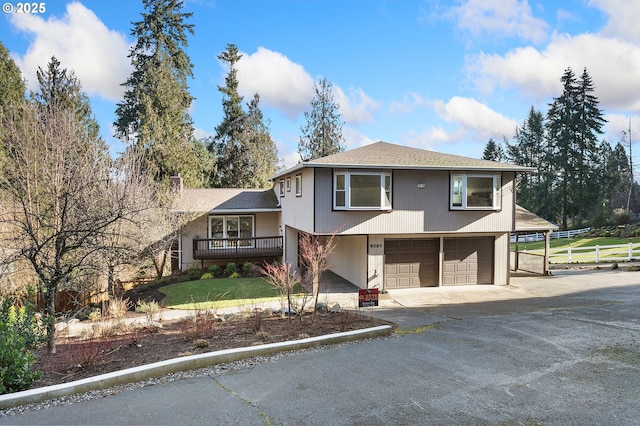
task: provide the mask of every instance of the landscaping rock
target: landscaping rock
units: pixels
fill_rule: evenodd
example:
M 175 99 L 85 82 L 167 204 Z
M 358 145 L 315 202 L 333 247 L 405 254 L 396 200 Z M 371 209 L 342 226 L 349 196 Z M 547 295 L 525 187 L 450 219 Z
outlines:
M 318 302 L 317 306 L 316 307 L 316 312 L 321 314 L 325 314 L 328 313 L 329 309 L 328 305 L 326 303 L 322 302 Z
M 329 311 L 331 313 L 340 313 L 343 311 L 338 303 L 335 303 L 331 308 Z

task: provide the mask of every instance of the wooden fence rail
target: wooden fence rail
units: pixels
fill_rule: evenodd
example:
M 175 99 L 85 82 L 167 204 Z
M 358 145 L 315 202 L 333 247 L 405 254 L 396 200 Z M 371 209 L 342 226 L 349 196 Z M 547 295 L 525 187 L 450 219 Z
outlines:
M 550 249 L 549 258 L 550 263 L 595 263 L 625 261 L 631 261 L 635 259 L 640 259 L 640 243 L 626 243 L 628 244 L 578 247 L 554 248 Z M 521 253 L 543 254 L 545 250 L 522 250 Z

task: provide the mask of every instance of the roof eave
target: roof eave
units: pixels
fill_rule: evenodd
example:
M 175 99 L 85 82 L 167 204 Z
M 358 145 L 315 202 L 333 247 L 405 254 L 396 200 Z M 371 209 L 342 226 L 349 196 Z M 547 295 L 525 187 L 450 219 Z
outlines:
M 376 164 L 352 164 L 330 163 L 305 163 L 282 172 L 271 178 L 273 180 L 292 173 L 306 167 L 328 168 L 361 169 L 373 169 L 371 168 L 388 169 L 425 170 L 467 171 L 465 170 L 486 171 L 534 172 L 536 169 L 531 167 L 521 166 L 490 167 L 466 166 L 443 166 L 421 165 Z

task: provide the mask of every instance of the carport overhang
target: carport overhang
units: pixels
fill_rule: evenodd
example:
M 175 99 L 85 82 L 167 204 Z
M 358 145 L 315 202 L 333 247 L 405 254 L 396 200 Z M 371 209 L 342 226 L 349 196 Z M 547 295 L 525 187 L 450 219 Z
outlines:
M 538 216 L 520 205 L 516 204 L 514 214 L 514 229 L 513 234 L 515 234 L 515 258 L 514 271 L 519 271 L 519 237 L 524 234 L 539 233 L 543 234 L 545 243 L 543 266 L 542 275 L 549 275 L 550 232 L 557 231 L 558 226 Z

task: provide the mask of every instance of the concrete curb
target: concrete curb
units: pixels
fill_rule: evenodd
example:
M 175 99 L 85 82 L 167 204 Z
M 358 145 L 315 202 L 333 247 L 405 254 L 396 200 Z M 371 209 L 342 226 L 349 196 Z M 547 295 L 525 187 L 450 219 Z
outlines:
M 206 353 L 167 360 L 62 384 L 33 389 L 0 396 L 0 409 L 44 401 L 49 399 L 111 387 L 118 385 L 140 381 L 181 371 L 196 369 L 239 360 L 286 351 L 302 349 L 391 335 L 393 330 L 391 326 L 384 325 L 365 329 L 338 333 L 286 342 L 282 342 L 257 346 L 224 350 Z

